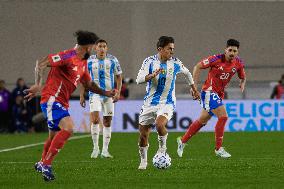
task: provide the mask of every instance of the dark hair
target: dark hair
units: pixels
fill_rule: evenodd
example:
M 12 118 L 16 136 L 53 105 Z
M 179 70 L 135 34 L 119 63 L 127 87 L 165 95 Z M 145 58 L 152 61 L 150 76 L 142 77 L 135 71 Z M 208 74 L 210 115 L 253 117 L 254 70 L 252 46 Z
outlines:
M 106 43 L 107 44 L 106 40 L 102 39 L 98 39 L 95 43 L 97 45 L 99 43 Z
M 231 39 L 227 40 L 227 47 L 231 46 L 235 46 L 235 47 L 239 48 L 240 44 L 240 42 L 234 39 Z
M 174 38 L 172 37 L 166 36 L 162 36 L 158 39 L 157 46 L 157 50 L 159 47 L 163 47 L 162 48 L 166 46 L 170 43 L 174 43 Z
M 79 30 L 75 32 L 74 35 L 77 39 L 78 46 L 79 45 L 84 45 L 95 44 L 95 42 L 99 39 L 97 35 L 95 33 L 87 31 L 83 31 Z

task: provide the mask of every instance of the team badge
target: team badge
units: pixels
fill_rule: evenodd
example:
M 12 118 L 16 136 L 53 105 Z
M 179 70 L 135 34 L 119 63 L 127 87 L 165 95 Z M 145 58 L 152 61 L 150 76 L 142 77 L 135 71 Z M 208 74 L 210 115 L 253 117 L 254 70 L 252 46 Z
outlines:
M 164 74 L 166 74 L 166 70 L 164 69 L 162 69 L 161 73 Z
M 173 69 L 171 67 L 168 72 L 169 72 L 170 75 L 174 74 L 173 73 Z
M 209 64 L 209 60 L 207 59 L 203 61 L 204 66 L 205 65 Z
M 232 72 L 235 73 L 236 72 L 236 68 L 232 68 Z
M 60 56 L 59 55 L 55 55 L 51 57 L 53 61 L 53 62 L 57 62 L 61 60 Z
M 104 67 L 104 65 L 102 64 L 100 64 L 100 69 L 103 69 Z

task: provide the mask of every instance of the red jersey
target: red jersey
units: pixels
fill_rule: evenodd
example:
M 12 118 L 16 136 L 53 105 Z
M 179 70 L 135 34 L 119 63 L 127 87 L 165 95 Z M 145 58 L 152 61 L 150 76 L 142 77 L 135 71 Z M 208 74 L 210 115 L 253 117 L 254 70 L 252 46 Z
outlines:
M 276 87 L 277 92 L 276 93 L 276 99 L 284 99 L 284 86 L 282 84 L 278 84 Z
M 201 61 L 202 67 L 202 69 L 208 68 L 210 67 L 207 78 L 205 82 L 202 87 L 202 90 L 206 91 L 207 90 L 216 92 L 219 96 L 219 97 L 223 99 L 224 97 L 224 90 L 227 85 L 228 84 L 235 73 L 238 73 L 238 77 L 243 80 L 245 77 L 244 65 L 240 58 L 236 57 L 235 59 L 230 62 L 225 61 L 225 56 L 224 54 L 220 54 L 218 55 L 214 55 L 207 58 Z
M 56 101 L 62 104 L 65 108 L 69 108 L 69 99 L 71 94 L 73 93 L 77 86 L 78 82 L 86 82 L 91 80 L 90 76 L 87 69 L 87 61 L 82 59 L 78 57 L 76 52 L 73 48 L 56 54 L 52 54 L 48 55 L 48 59 L 50 63 L 51 67 L 44 87 L 41 94 L 41 103 L 52 102 Z

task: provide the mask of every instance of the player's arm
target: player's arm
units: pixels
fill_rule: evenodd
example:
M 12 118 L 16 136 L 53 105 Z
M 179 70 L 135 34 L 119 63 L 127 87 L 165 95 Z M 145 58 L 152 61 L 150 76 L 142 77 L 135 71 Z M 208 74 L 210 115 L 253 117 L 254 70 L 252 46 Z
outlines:
M 120 96 L 121 89 L 122 85 L 122 74 L 118 74 L 117 76 L 116 74 L 116 93 L 114 97 L 113 98 L 113 102 L 117 102 L 119 100 Z
M 277 94 L 277 87 L 276 85 L 273 89 L 272 93 L 270 97 L 270 99 L 274 99 L 274 98 Z
M 136 83 L 139 84 L 147 82 L 152 79 L 156 77 L 162 70 L 163 69 L 156 69 L 156 70 L 152 72 L 152 70 L 150 66 L 150 60 L 149 62 L 147 58 L 143 63 L 142 66 L 139 71 L 136 79 Z
M 85 87 L 82 85 L 80 85 L 80 104 L 84 109 L 86 105 L 85 100 Z
M 109 97 L 113 97 L 115 94 L 115 90 L 108 91 L 102 90 L 99 86 L 98 87 L 96 83 L 91 80 L 84 82 L 82 82 L 82 84 L 86 90 L 90 91 L 97 94 Z
M 198 91 L 193 79 L 191 72 L 181 63 L 180 64 L 180 68 L 181 72 L 185 77 L 186 81 L 191 88 L 191 93 L 193 97 L 194 100 L 198 99 L 199 101 L 200 97 L 200 93 Z
M 44 58 L 38 61 L 38 60 L 36 61 L 35 72 L 35 84 L 33 85 L 28 89 L 27 89 L 24 91 L 27 95 L 25 97 L 28 101 L 35 97 L 37 93 L 41 90 L 42 84 L 42 80 L 44 71 L 46 68 L 46 67 L 50 66 L 50 61 L 49 63 L 48 57 L 44 57 Z
M 240 69 L 238 69 L 238 76 L 240 80 L 239 86 L 242 93 L 244 91 L 246 82 L 246 76 L 245 72 L 244 67 L 242 64 Z

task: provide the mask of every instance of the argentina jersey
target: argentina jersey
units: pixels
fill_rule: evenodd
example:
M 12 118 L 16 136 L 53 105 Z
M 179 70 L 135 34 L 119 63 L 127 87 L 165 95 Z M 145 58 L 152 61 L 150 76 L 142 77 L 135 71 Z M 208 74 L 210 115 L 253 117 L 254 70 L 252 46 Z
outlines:
M 160 104 L 172 104 L 174 108 L 176 104 L 175 89 L 175 82 L 177 74 L 182 73 L 186 76 L 186 79 L 190 85 L 194 83 L 193 82 L 191 74 L 187 68 L 183 66 L 182 62 L 177 58 L 172 57 L 172 58 L 165 62 L 161 62 L 158 57 L 158 55 L 154 55 L 149 57 L 145 59 L 141 68 L 139 71 L 136 81 L 138 84 L 145 82 L 145 78 L 148 74 L 152 74 L 155 70 L 160 69 L 162 70 L 159 75 L 152 79 L 147 82 L 146 90 L 146 94 L 144 98 L 144 105 L 153 106 Z
M 119 75 L 122 74 L 122 70 L 118 60 L 116 57 L 109 54 L 107 54 L 105 58 L 106 59 L 98 59 L 96 55 L 91 55 L 87 61 L 89 74 L 90 74 L 91 78 L 101 89 L 106 90 L 110 90 L 114 89 L 115 85 L 115 75 Z M 97 94 L 89 91 L 89 97 L 94 96 L 92 95 L 100 96 Z M 101 96 L 103 98 L 105 96 Z

